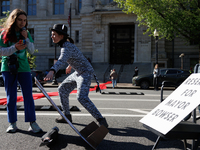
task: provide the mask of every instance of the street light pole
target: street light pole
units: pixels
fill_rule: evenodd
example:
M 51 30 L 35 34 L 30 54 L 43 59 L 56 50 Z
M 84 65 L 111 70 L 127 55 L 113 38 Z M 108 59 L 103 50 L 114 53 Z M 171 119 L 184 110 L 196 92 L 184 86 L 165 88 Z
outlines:
M 156 36 L 156 42 L 155 40 L 156 46 L 156 64 L 158 64 L 158 36 Z
M 155 90 L 159 90 L 158 89 L 159 75 L 158 77 L 159 73 L 159 69 L 158 66 L 159 68 L 158 61 L 158 38 L 159 34 L 156 28 L 154 32 L 154 37 L 156 38 L 155 42 L 156 54 L 156 61 L 154 69 L 155 73 L 154 75 L 154 79 L 153 83 L 154 81 L 154 86 Z
M 154 32 L 154 37 L 156 38 L 155 42 L 156 52 L 156 64 L 158 64 L 158 38 L 159 34 L 156 28 Z

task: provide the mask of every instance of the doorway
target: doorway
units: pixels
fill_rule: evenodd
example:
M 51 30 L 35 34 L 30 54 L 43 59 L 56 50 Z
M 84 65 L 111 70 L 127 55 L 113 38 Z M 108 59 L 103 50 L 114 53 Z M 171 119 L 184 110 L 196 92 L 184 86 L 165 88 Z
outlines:
M 110 64 L 130 64 L 134 62 L 134 32 L 135 26 L 133 25 L 111 25 L 110 28 Z

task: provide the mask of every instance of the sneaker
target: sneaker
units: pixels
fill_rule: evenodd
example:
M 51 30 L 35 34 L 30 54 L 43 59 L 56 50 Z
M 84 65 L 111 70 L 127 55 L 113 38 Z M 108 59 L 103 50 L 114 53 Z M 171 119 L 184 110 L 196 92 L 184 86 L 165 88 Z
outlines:
M 67 123 L 67 122 L 61 115 L 60 117 L 55 119 L 55 122 L 60 123 Z M 72 123 L 72 118 L 70 113 L 69 115 L 65 115 L 68 120 Z
M 108 126 L 107 122 L 105 118 L 101 118 L 97 119 L 97 120 L 99 124 L 99 126 L 104 125 L 107 129 L 108 127 Z
M 30 126 L 28 130 L 29 131 L 34 132 L 32 133 L 37 133 L 42 132 L 42 130 L 38 125 L 36 122 L 30 122 Z
M 10 123 L 10 124 L 6 131 L 8 133 L 15 133 L 17 130 L 18 129 L 16 125 L 16 122 L 12 123 Z

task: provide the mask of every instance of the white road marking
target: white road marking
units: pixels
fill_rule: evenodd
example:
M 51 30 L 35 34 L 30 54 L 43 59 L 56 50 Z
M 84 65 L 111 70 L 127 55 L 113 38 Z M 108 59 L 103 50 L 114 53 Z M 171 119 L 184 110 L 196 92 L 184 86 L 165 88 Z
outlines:
M 108 117 L 143 117 L 150 111 L 152 110 L 150 109 L 139 109 L 123 108 L 97 108 L 100 110 L 124 110 L 131 111 L 139 113 L 143 113 L 141 114 L 122 114 L 106 113 L 102 114 L 103 116 Z M 52 112 L 54 113 L 47 111 L 49 112 L 43 111 L 45 112 L 36 112 L 36 115 L 39 116 L 59 116 L 59 113 L 56 111 Z M 72 116 L 91 116 L 91 114 L 87 113 L 77 113 L 71 112 Z M 17 115 L 24 116 L 24 111 L 20 112 L 17 112 Z M 1 112 L 0 114 L 1 116 L 6 115 L 8 114 L 5 112 Z M 86 108 L 80 108 L 82 110 Z
M 149 112 L 150 111 L 145 111 L 138 109 L 128 109 L 128 110 L 140 113 L 148 114 Z
M 154 100 L 156 99 L 151 100 L 153 99 L 129 99 L 117 98 L 119 99 L 115 98 L 110 99 L 108 98 L 89 98 L 93 101 L 124 101 L 122 102 L 127 101 L 143 101 L 147 102 L 145 101 L 152 102 L 160 102 L 160 99 Z M 77 99 L 73 97 L 72 97 L 68 99 L 71 101 L 74 100 L 78 101 L 77 100 Z M 51 97 L 53 101 L 54 100 L 59 100 L 60 98 Z M 45 97 L 43 98 L 41 98 L 41 100 L 46 99 Z
M 125 114 L 102 114 L 103 116 L 108 117 L 143 117 L 146 115 L 139 115 Z M 36 113 L 36 116 L 59 116 L 59 114 L 57 113 Z M 88 116 L 92 116 L 89 114 L 73 114 L 73 113 L 70 115 L 75 116 L 83 116 L 87 117 Z M 17 115 L 22 116 L 24 116 L 24 113 L 17 113 Z M 7 115 L 7 113 L 0 113 L 1 116 Z

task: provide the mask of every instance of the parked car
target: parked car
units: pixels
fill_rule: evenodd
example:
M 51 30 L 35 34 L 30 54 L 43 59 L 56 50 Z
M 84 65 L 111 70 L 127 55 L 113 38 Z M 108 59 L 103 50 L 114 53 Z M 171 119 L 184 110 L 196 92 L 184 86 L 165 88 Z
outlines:
M 190 74 L 189 70 L 185 70 L 172 68 L 163 68 L 165 69 L 160 69 L 160 72 L 158 86 L 162 86 L 162 82 L 165 81 L 167 81 L 171 83 L 172 84 L 168 84 L 168 86 L 174 86 L 178 87 L 186 78 L 190 76 L 191 72 Z M 147 89 L 151 86 L 153 86 L 153 74 L 149 74 L 145 75 L 140 75 L 132 78 L 132 84 L 138 86 L 143 89 Z
M 33 70 L 31 71 L 32 81 L 32 86 L 36 86 L 34 77 L 36 77 L 40 83 L 42 85 L 43 85 L 47 82 L 43 80 L 45 76 L 43 72 L 39 70 Z M 0 86 L 4 86 L 4 82 L 3 77 L 4 76 L 0 75 Z M 20 87 L 17 88 L 20 89 Z

